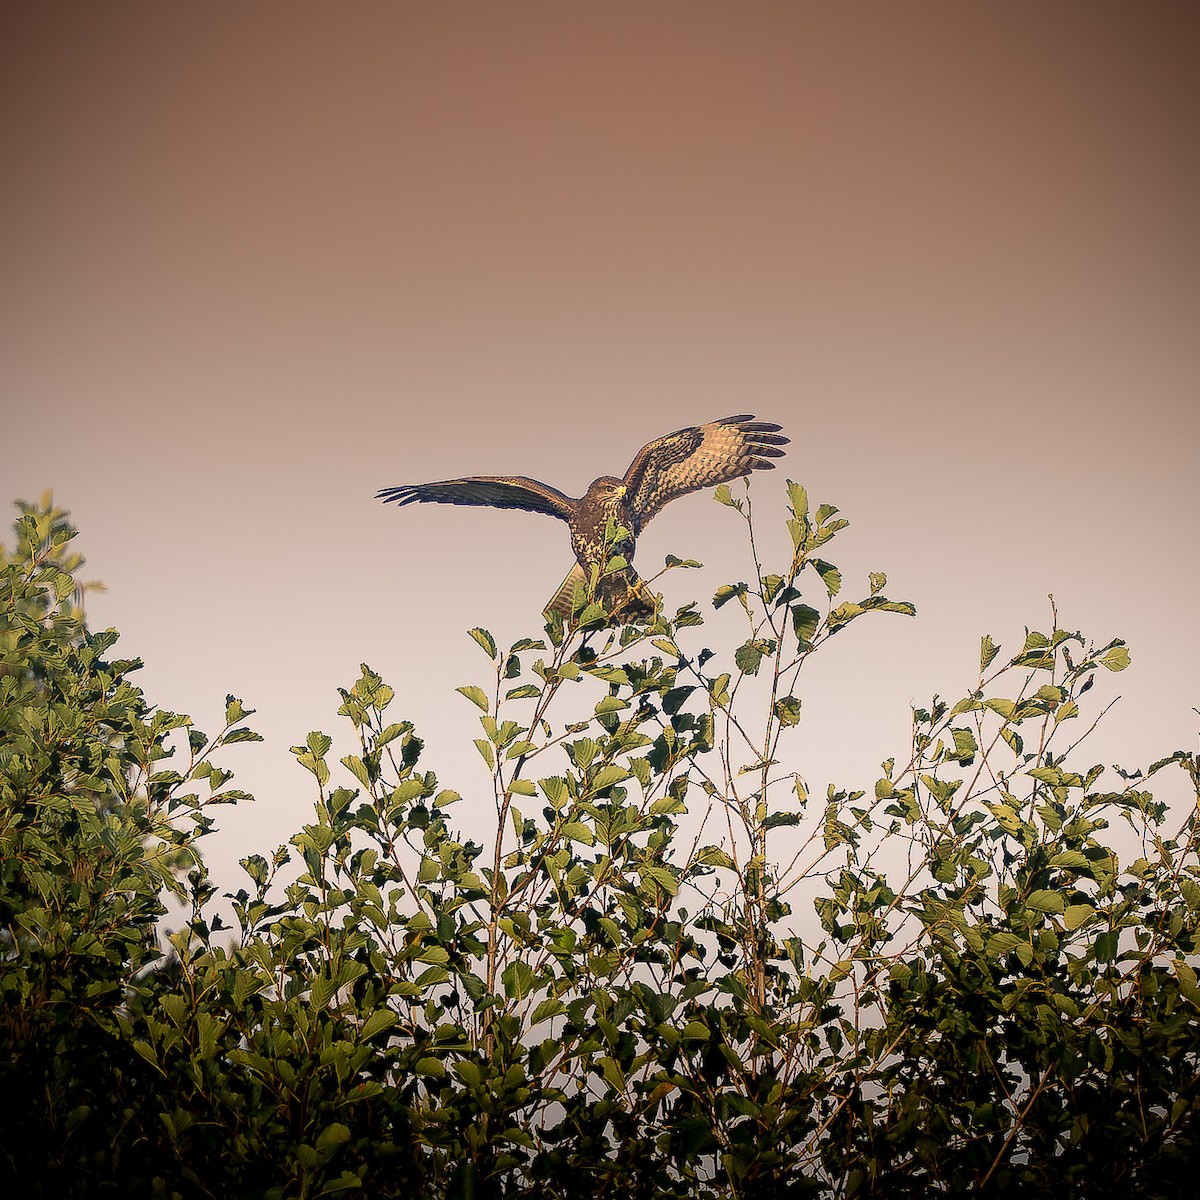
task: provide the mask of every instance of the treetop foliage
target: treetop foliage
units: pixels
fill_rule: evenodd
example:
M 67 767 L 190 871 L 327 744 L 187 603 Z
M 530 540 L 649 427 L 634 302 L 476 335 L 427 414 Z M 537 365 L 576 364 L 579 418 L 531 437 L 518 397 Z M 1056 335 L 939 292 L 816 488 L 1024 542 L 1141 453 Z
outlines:
M 214 881 L 202 856 L 215 805 L 248 801 L 222 762 L 230 745 L 257 739 L 241 701 L 229 696 L 223 729 L 210 740 L 184 716 L 153 707 L 130 678 L 138 662 L 109 658 L 118 636 L 88 629 L 68 518 L 49 501 L 22 506 L 13 549 L 0 551 L 0 1166 L 29 1195 L 541 1197 L 630 1196 L 1184 1195 L 1198 1153 L 1200 832 L 1195 804 L 1173 812 L 1149 790 L 1155 775 L 1182 769 L 1200 800 L 1197 756 L 1179 750 L 1140 770 L 1108 770 L 1085 757 L 1098 717 L 1093 684 L 1131 661 L 1122 640 L 1097 644 L 1053 622 L 1007 650 L 984 636 L 973 690 L 914 709 L 909 744 L 890 749 L 872 785 L 811 793 L 792 747 L 806 707 L 821 702 L 801 685 L 809 658 L 868 613 L 913 614 L 878 571 L 854 591 L 826 554 L 847 520 L 788 484 L 790 559 L 769 571 L 758 556 L 749 491 L 715 493 L 748 531 L 754 575 L 718 588 L 710 605 L 744 615 L 744 639 L 730 653 L 703 645 L 704 605 L 621 627 L 584 594 L 571 620 L 502 648 L 485 628 L 469 631 L 482 652 L 479 678 L 457 689 L 478 712 L 481 735 L 448 782 L 484 791 L 461 826 L 453 808 L 462 798 L 425 765 L 413 709 L 365 664 L 337 709 L 355 749 L 332 762 L 333 738 L 313 731 L 292 750 L 313 794 L 313 817 L 282 847 L 244 857 L 242 881 Z M 160 922 L 169 895 L 187 907 L 183 926 L 166 937 Z M 229 929 L 217 912 L 222 891 L 236 918 Z

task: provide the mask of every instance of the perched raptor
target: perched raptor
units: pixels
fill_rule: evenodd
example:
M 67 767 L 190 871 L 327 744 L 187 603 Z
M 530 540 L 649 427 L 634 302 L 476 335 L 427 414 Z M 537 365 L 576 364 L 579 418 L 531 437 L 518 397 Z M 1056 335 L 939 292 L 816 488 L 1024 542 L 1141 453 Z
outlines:
M 594 570 L 605 568 L 605 538 L 609 522 L 628 531 L 628 537 L 607 548 L 608 557 L 622 556 L 628 565 L 600 578 L 595 595 L 614 619 L 627 621 L 648 615 L 654 608 L 652 597 L 632 566 L 635 541 L 645 524 L 670 501 L 687 493 L 745 476 L 755 469 L 773 469 L 789 439 L 780 433 L 780 426 L 743 414 L 676 431 L 648 443 L 639 451 L 623 477 L 602 476 L 594 481 L 581 499 L 575 499 L 542 482 L 521 476 L 481 476 L 380 489 L 376 498 L 401 505 L 430 502 L 522 509 L 554 516 L 568 523 L 577 562 L 545 609 L 547 614 L 570 615 L 577 589 L 588 596 Z

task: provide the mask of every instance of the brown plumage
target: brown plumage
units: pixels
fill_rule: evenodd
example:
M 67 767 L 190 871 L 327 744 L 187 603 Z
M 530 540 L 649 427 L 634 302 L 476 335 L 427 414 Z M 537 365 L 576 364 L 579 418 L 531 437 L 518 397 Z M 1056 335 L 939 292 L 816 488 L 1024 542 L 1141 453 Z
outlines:
M 401 505 L 431 502 L 523 509 L 556 517 L 568 523 L 577 562 L 545 609 L 547 614 L 570 615 L 577 586 L 588 594 L 594 569 L 605 567 L 605 537 L 609 521 L 628 530 L 629 538 L 607 548 L 609 557 L 620 555 L 629 565 L 599 579 L 595 596 L 616 620 L 633 620 L 654 612 L 653 598 L 631 565 L 636 539 L 645 525 L 670 501 L 689 492 L 731 481 L 759 469 L 774 469 L 772 459 L 783 455 L 788 439 L 777 424 L 755 421 L 753 416 L 742 414 L 675 431 L 648 443 L 639 451 L 622 479 L 606 475 L 595 480 L 582 498 L 575 499 L 542 482 L 525 477 L 469 477 L 419 485 L 405 485 L 380 489 L 376 498 Z

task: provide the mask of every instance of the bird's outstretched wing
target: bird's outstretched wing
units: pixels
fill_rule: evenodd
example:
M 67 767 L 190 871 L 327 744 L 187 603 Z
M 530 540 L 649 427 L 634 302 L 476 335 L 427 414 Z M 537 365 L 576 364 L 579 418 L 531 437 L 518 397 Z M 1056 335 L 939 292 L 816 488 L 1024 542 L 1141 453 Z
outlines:
M 731 481 L 758 469 L 773 469 L 775 464 L 769 460 L 785 453 L 780 447 L 789 443 L 777 424 L 755 421 L 752 415 L 742 414 L 679 430 L 654 440 L 641 449 L 626 472 L 627 506 L 635 526 L 634 535 L 668 502 L 689 492 Z
M 546 514 L 569 522 L 576 511 L 576 502 L 558 490 L 542 482 L 524 477 L 485 477 L 463 478 L 417 485 L 406 485 L 384 488 L 376 493 L 376 499 L 402 506 L 409 504 L 430 502 L 518 509 Z

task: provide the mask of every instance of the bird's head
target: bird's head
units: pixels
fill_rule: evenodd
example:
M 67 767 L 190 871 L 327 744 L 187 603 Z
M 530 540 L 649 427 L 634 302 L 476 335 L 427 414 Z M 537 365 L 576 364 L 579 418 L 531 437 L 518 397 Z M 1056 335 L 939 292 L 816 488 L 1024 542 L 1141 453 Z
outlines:
M 595 480 L 589 488 L 589 496 L 609 503 L 622 501 L 626 496 L 628 489 L 622 480 L 611 476 L 605 476 Z

